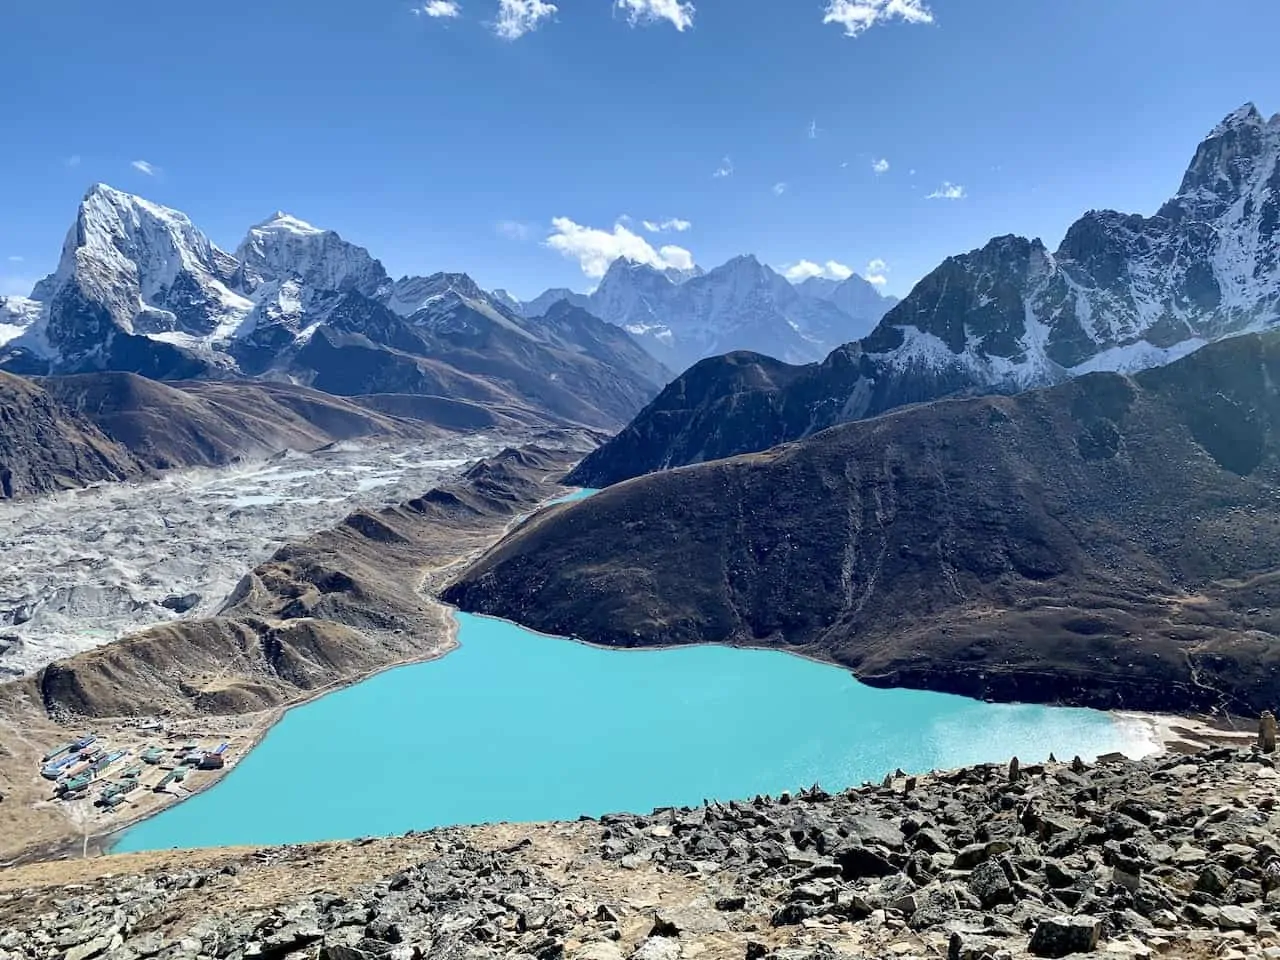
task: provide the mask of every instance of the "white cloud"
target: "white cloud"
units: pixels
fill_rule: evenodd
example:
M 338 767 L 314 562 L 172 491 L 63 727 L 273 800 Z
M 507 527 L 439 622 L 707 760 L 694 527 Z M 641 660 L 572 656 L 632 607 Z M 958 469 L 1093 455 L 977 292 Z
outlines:
M 811 120 L 808 130 L 808 139 L 817 139 L 819 129 L 815 120 Z
M 781 196 L 787 192 L 788 188 L 788 184 L 785 182 L 778 182 L 773 185 L 772 192 L 777 196 Z
M 522 222 L 510 220 L 501 220 L 496 225 L 496 230 L 502 236 L 512 240 L 521 241 L 527 240 L 530 235 L 531 229 L 529 225 Z
M 64 161 L 65 167 L 73 169 L 79 167 L 81 163 L 81 157 L 78 155 L 72 155 Z
M 890 168 L 890 164 L 888 160 L 884 158 L 877 159 L 872 162 L 872 170 L 878 175 L 888 172 Z
M 671 218 L 666 220 L 658 222 L 646 220 L 642 221 L 642 225 L 647 232 L 654 233 L 659 233 L 671 231 L 680 232 L 686 232 L 692 228 L 692 222 L 679 218 Z
M 898 18 L 908 23 L 927 24 L 934 22 L 933 15 L 925 0 L 829 0 L 823 20 L 824 25 L 834 23 L 843 27 L 847 37 L 855 37 L 879 23 Z
M 948 181 L 943 183 L 938 189 L 928 195 L 927 199 L 940 199 L 957 200 L 964 199 L 967 195 L 965 187 Z
M 847 266 L 834 260 L 829 260 L 824 264 L 820 264 L 806 260 L 802 260 L 794 264 L 784 268 L 784 277 L 794 283 L 817 277 L 841 281 L 849 278 L 853 274 L 853 270 Z
M 542 20 L 552 17 L 559 11 L 557 6 L 544 0 L 499 0 L 499 10 L 497 19 L 493 25 L 494 32 L 502 39 L 514 40 L 536 29 Z
M 159 169 L 146 160 L 136 160 L 131 163 L 132 168 L 142 173 L 147 176 L 152 177 L 156 175 Z
M 868 264 L 865 273 L 865 279 L 870 283 L 877 286 L 882 286 L 888 283 L 886 274 L 889 270 L 888 264 L 882 258 L 874 258 Z
M 625 12 L 633 27 L 640 23 L 669 22 L 680 32 L 692 27 L 695 10 L 693 3 L 677 0 L 615 0 L 614 8 Z
M 7 258 L 9 262 L 18 263 L 24 262 L 25 258 L 22 256 L 14 255 Z
M 673 268 L 684 270 L 693 269 L 694 258 L 688 250 L 669 244 L 656 250 L 649 242 L 620 223 L 616 223 L 611 231 L 581 225 L 564 216 L 552 219 L 552 231 L 545 244 L 570 259 L 577 259 L 585 276 L 598 279 L 603 276 L 614 261 L 623 258 L 662 269 Z
M 714 178 L 724 178 L 731 177 L 734 172 L 734 167 L 730 157 L 726 156 L 722 159 L 721 165 L 716 170 L 713 175 Z
M 426 16 L 432 18 L 444 18 L 449 19 L 461 17 L 461 5 L 453 0 L 430 0 L 422 6 L 413 8 L 412 12 L 416 15 Z

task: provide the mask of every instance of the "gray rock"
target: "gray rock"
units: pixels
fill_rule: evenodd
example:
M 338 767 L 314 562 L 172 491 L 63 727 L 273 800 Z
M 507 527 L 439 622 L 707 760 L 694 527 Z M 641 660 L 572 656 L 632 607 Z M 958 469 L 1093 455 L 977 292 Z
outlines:
M 1246 932 L 1251 932 L 1257 930 L 1258 920 L 1257 914 L 1253 910 L 1235 905 L 1229 905 L 1219 908 L 1218 926 L 1224 930 L 1242 930 Z
M 660 937 L 651 937 L 642 943 L 632 955 L 632 960 L 679 960 L 681 953 L 681 948 L 676 940 Z
M 905 845 L 905 837 L 899 826 L 883 818 L 867 815 L 855 815 L 842 821 L 842 825 L 846 827 L 852 835 L 857 837 L 865 844 L 877 844 L 892 850 L 902 849 Z
M 72 947 L 66 951 L 63 960 L 88 960 L 108 950 L 111 946 L 112 937 L 104 935 Z
M 972 844 L 961 849 L 955 856 L 954 869 L 961 870 L 970 870 L 993 857 L 1007 852 L 1012 849 L 1011 844 L 1003 840 L 997 840 L 984 843 Z
M 882 854 L 873 849 L 857 844 L 850 844 L 836 851 L 833 857 L 841 868 L 844 878 L 848 880 L 872 877 L 884 877 L 898 873 L 898 869 Z
M 914 929 L 919 930 L 939 925 L 952 918 L 959 908 L 959 901 L 954 890 L 948 886 L 923 891 L 916 896 L 917 906 L 909 921 L 909 925 Z
M 999 941 L 986 937 L 970 933 L 957 932 L 952 934 L 948 947 L 947 960 L 988 960 L 1003 948 Z
M 1214 896 L 1220 896 L 1226 891 L 1232 880 L 1231 873 L 1224 868 L 1215 864 L 1211 864 L 1203 869 L 1198 877 L 1195 889 Z
M 1013 899 L 1013 888 L 1002 866 L 997 862 L 989 860 L 974 868 L 969 879 L 968 888 L 971 893 L 978 898 L 984 908 L 990 908 Z
M 1037 926 L 1028 948 L 1033 955 L 1041 957 L 1058 958 L 1077 953 L 1090 953 L 1097 947 L 1102 931 L 1102 921 L 1094 917 L 1084 916 L 1060 916 L 1041 921 Z

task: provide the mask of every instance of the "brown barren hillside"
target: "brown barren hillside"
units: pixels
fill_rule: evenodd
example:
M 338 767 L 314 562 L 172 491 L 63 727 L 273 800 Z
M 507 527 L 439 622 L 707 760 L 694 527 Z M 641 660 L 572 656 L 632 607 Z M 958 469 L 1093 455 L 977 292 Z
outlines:
M 0 500 L 58 491 L 100 481 L 129 479 L 147 475 L 148 470 L 127 448 L 106 436 L 90 419 L 64 407 L 37 384 L 29 380 L 0 372 Z
M 515 532 L 449 586 L 444 597 L 468 610 L 510 617 L 536 629 L 618 647 L 712 642 L 780 647 L 846 665 L 870 683 L 921 687 L 996 698 L 1154 709 L 1259 710 L 1280 701 L 1280 334 L 1221 341 L 1171 366 L 1130 378 L 1104 373 L 1025 395 L 944 401 L 838 427 L 771 451 L 643 477 L 611 488 L 569 511 L 547 515 Z

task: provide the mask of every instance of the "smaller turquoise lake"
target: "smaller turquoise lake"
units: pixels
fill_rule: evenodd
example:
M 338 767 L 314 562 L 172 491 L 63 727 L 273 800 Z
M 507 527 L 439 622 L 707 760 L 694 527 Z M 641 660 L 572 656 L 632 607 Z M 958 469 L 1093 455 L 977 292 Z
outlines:
M 1096 711 L 994 704 L 920 691 L 870 689 L 845 671 L 778 652 L 708 647 L 636 652 L 606 650 L 533 633 L 508 622 L 459 614 L 461 647 L 438 661 L 397 668 L 291 711 L 218 785 L 125 832 L 114 852 L 221 845 L 274 844 L 393 834 L 439 826 L 497 821 L 541 821 L 782 792 L 817 782 L 831 790 L 878 780 L 897 767 L 916 772 L 1019 756 L 1024 762 L 1121 750 L 1139 755 L 1151 749 L 1142 729 Z

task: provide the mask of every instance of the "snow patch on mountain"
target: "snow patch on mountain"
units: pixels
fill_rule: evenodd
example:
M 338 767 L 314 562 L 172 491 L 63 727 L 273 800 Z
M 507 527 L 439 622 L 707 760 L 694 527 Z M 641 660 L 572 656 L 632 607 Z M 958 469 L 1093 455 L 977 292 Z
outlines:
M 28 333 L 39 320 L 43 306 L 35 300 L 22 297 L 0 298 L 0 347 Z

